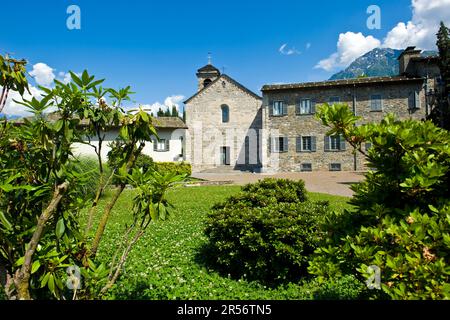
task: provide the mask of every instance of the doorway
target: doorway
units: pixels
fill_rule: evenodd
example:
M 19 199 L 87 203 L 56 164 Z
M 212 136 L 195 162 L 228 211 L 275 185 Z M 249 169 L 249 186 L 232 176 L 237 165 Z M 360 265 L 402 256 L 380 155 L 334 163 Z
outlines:
M 225 146 L 220 148 L 220 164 L 224 166 L 228 166 L 231 165 L 230 158 L 230 147 L 225 147 Z

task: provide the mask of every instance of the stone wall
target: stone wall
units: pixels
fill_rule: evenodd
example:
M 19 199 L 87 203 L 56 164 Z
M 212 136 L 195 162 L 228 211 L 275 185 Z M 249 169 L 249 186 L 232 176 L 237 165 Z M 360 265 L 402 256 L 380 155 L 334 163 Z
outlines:
M 194 172 L 215 168 L 221 166 L 220 148 L 225 146 L 230 148 L 230 167 L 237 169 L 245 169 L 252 170 L 260 167 L 259 158 L 258 136 L 262 125 L 261 100 L 247 92 L 231 81 L 225 75 L 186 103 L 186 122 L 188 129 L 186 140 L 186 160 L 191 163 Z M 229 123 L 222 123 L 222 105 L 227 105 L 229 109 Z M 249 149 L 246 153 L 245 140 L 247 134 L 250 138 Z
M 348 104 L 351 109 L 355 108 L 356 115 L 362 117 L 360 123 L 379 122 L 389 113 L 393 113 L 400 119 L 413 119 L 420 120 L 426 118 L 426 107 L 424 86 L 423 82 L 400 82 L 396 83 L 374 84 L 359 86 L 350 86 L 319 88 L 310 88 L 268 91 L 264 92 L 263 109 L 263 126 L 266 130 L 264 134 L 262 150 L 263 156 L 263 170 L 267 172 L 300 172 L 302 163 L 312 163 L 312 171 L 329 171 L 331 163 L 340 163 L 343 171 L 365 170 L 364 158 L 360 155 L 355 156 L 351 147 L 347 142 L 346 151 L 326 152 L 324 142 L 328 128 L 321 125 L 314 115 L 296 115 L 296 106 L 301 99 L 312 99 L 318 109 L 322 103 L 328 103 L 331 97 L 339 97 L 341 103 Z M 296 140 L 297 136 L 315 136 L 317 140 L 316 152 L 306 152 L 298 153 L 296 149 Z M 284 153 L 270 153 L 268 144 L 269 136 L 288 136 L 288 151 Z M 274 101 L 284 101 L 288 106 L 288 115 L 279 117 L 269 116 L 269 105 Z M 381 95 L 383 99 L 383 111 L 370 111 L 371 95 Z M 415 91 L 420 91 L 421 108 L 416 110 L 409 109 Z M 354 97 L 357 103 L 353 107 Z

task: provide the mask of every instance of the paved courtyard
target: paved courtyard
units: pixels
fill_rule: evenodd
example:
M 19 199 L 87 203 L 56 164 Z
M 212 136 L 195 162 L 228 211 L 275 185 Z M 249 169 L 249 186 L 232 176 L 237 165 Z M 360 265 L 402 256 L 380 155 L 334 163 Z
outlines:
M 304 180 L 308 191 L 341 196 L 351 197 L 353 193 L 349 186 L 353 183 L 358 182 L 364 179 L 363 173 L 357 172 L 322 172 L 300 173 L 289 173 L 267 174 L 257 174 L 241 172 L 232 172 L 228 173 L 194 173 L 192 177 L 213 182 L 229 182 L 236 185 L 243 185 L 256 182 L 261 179 L 268 178 L 282 178 L 296 180 L 300 179 Z

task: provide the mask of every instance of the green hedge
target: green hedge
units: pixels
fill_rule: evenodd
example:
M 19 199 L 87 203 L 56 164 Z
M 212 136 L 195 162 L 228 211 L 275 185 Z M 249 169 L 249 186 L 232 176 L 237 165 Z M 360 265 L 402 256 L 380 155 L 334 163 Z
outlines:
M 136 168 L 141 168 L 145 171 L 151 169 L 156 170 L 162 174 L 174 173 L 178 175 L 182 175 L 187 174 L 189 177 L 192 173 L 192 169 L 190 163 L 180 162 L 156 162 L 149 156 L 145 154 L 140 154 L 137 159 L 135 165 Z M 108 155 L 108 165 L 111 167 L 115 165 L 115 159 L 111 158 L 114 154 L 110 152 Z M 116 185 L 120 184 L 120 180 L 116 175 L 113 179 L 112 184 Z
M 164 174 L 171 173 L 175 173 L 178 175 L 182 175 L 186 174 L 190 177 L 192 173 L 192 169 L 191 164 L 183 162 L 154 162 L 154 164 L 159 172 Z

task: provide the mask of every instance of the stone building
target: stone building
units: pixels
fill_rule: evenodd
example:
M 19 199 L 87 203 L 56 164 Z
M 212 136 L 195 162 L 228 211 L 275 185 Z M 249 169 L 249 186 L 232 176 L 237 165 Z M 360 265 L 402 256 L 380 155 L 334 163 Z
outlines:
M 424 119 L 430 114 L 432 106 L 431 95 L 438 89 L 440 74 L 437 57 L 421 57 L 421 51 L 409 46 L 399 57 L 399 75 L 392 77 L 377 77 L 332 81 L 275 85 L 266 85 L 262 87 L 263 99 L 229 77 L 210 64 L 198 70 L 198 92 L 185 102 L 188 132 L 186 138 L 186 160 L 192 163 L 194 171 L 229 168 L 236 170 L 248 170 L 260 172 L 335 171 L 357 171 L 366 169 L 363 157 L 359 154 L 354 155 L 352 148 L 339 136 L 331 137 L 327 136 L 328 128 L 320 124 L 314 115 L 320 105 L 326 103 L 345 103 L 353 110 L 354 114 L 361 117 L 361 124 L 371 122 L 379 122 L 389 113 L 393 113 L 400 119 Z
M 219 70 L 209 63 L 197 71 L 198 91 L 185 102 L 186 122 L 188 129 L 186 135 L 186 161 L 191 163 L 194 171 L 201 171 L 218 168 L 225 170 L 240 170 L 257 171 L 261 168 L 260 145 L 260 131 L 262 127 L 262 98 Z
M 389 113 L 393 113 L 400 119 L 411 119 L 420 120 L 425 119 L 431 110 L 429 93 L 437 89 L 440 74 L 437 65 L 437 58 L 422 58 L 419 51 L 409 46 L 399 58 L 400 75 L 393 77 L 378 77 L 308 83 L 277 85 L 267 85 L 262 88 L 263 96 L 263 128 L 264 136 L 262 140 L 263 170 L 269 172 L 324 171 L 357 171 L 366 169 L 363 157 L 358 154 L 354 155 L 350 146 L 339 136 L 330 137 L 326 135 L 328 128 L 320 124 L 314 115 L 318 106 L 325 103 L 345 103 L 353 110 L 354 114 L 362 118 L 361 123 L 379 122 Z

